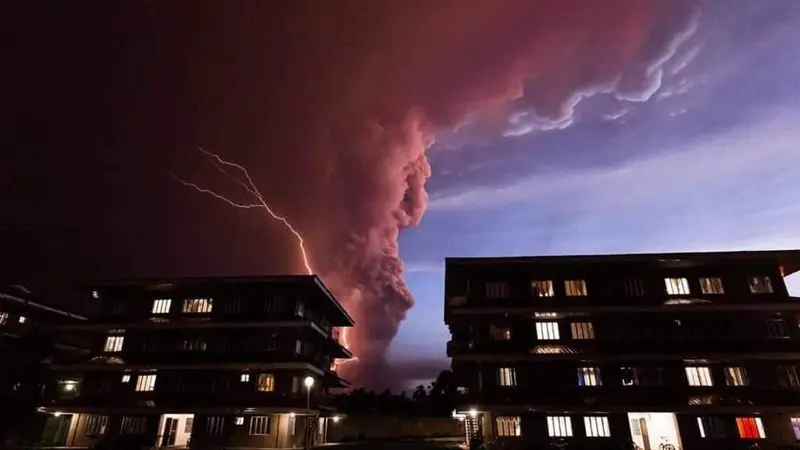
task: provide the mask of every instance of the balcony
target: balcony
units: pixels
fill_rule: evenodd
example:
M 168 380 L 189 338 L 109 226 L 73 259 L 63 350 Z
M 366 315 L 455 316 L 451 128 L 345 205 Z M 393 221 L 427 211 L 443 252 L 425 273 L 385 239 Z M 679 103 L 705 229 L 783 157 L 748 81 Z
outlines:
M 465 405 L 499 405 L 566 409 L 586 407 L 603 409 L 626 408 L 635 409 L 648 408 L 656 410 L 673 410 L 712 407 L 728 408 L 745 407 L 778 407 L 795 408 L 800 401 L 800 391 L 789 389 L 777 389 L 758 387 L 659 387 L 629 386 L 565 387 L 536 385 L 538 386 L 495 387 L 464 395 L 458 401 Z

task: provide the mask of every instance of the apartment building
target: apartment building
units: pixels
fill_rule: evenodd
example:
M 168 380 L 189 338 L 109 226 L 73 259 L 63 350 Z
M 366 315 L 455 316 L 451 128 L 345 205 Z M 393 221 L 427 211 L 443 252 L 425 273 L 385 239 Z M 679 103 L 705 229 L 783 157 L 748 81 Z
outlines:
M 91 335 L 91 357 L 81 364 L 51 366 L 59 378 L 77 380 L 72 390 L 53 392 L 53 400 L 40 409 L 50 417 L 43 444 L 70 447 L 85 447 L 103 441 L 118 445 L 189 448 L 290 448 L 325 442 L 328 422 L 336 418 L 327 390 L 347 385 L 335 372 L 336 360 L 353 357 L 339 342 L 340 329 L 354 325 L 350 317 L 317 276 L 280 276 L 272 277 L 216 278 L 104 282 L 86 285 L 82 292 L 102 302 L 99 317 L 84 324 L 60 327 L 58 333 Z
M 452 258 L 446 260 L 445 319 L 452 336 L 447 349 L 462 396 L 455 414 L 467 423 L 468 438 L 474 442 L 502 441 L 508 448 L 552 445 L 582 448 L 628 448 L 652 450 L 776 448 L 800 442 L 800 299 L 790 297 L 783 279 L 800 270 L 800 251 L 741 252 L 497 258 Z
M 48 305 L 46 300 L 39 297 L 23 286 L 0 286 L 0 358 L 3 362 L 0 366 L 0 446 L 5 447 L 29 442 L 39 432 L 41 424 L 36 415 L 36 408 L 42 400 L 45 386 L 51 382 L 46 371 L 42 370 L 42 364 L 57 362 L 64 363 L 79 361 L 88 354 L 88 344 L 79 340 L 67 339 L 53 340 L 47 330 L 55 326 L 86 321 L 85 317 Z

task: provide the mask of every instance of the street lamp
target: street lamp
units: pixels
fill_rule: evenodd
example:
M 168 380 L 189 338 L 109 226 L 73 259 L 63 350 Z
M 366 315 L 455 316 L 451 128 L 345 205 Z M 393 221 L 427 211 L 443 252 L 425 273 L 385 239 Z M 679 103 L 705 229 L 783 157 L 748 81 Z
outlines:
M 307 449 L 309 448 L 310 435 L 312 423 L 311 422 L 310 394 L 315 381 L 313 377 L 307 376 L 304 380 L 304 384 L 307 390 L 306 419 L 306 430 L 304 442 L 304 448 Z

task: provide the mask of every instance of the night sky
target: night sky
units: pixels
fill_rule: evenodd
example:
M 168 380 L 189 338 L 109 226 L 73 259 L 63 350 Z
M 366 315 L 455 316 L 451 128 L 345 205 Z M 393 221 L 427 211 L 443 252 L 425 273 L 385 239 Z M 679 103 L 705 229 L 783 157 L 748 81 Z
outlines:
M 175 175 L 246 204 L 256 200 L 243 186 L 221 173 L 197 146 L 245 166 L 264 199 L 303 233 L 313 267 L 359 322 L 350 342 L 361 361 L 348 375 L 358 384 L 398 386 L 429 378 L 446 366 L 442 285 L 444 256 L 595 253 L 800 248 L 800 62 L 800 3 L 793 0 L 754 2 L 649 0 L 564 1 L 532 0 L 277 1 L 228 2 L 48 2 L 47 7 L 19 1 L 5 14 L 2 153 L 0 157 L 0 279 L 50 288 L 75 279 L 304 273 L 294 236 L 260 209 L 240 210 L 176 182 Z M 790 290 L 800 294 L 800 279 L 789 279 Z

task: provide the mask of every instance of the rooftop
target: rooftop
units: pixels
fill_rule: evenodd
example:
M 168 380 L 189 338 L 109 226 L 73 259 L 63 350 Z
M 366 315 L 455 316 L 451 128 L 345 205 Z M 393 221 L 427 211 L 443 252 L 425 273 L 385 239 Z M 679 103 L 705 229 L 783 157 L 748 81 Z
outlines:
M 135 287 L 147 291 L 166 291 L 195 286 L 212 286 L 224 284 L 294 284 L 300 286 L 313 287 L 319 290 L 343 316 L 349 324 L 353 325 L 353 319 L 342 306 L 327 287 L 317 275 L 272 275 L 268 276 L 213 277 L 164 278 L 132 279 L 95 280 L 78 283 L 79 288 L 87 290 L 94 289 Z
M 586 264 L 654 262 L 672 263 L 687 267 L 707 264 L 711 262 L 718 263 L 732 263 L 770 260 L 775 261 L 783 268 L 785 277 L 800 270 L 800 250 L 770 250 L 766 251 L 699 252 L 679 253 L 645 253 L 548 256 L 489 257 L 468 257 L 446 258 L 446 267 L 464 265 L 533 264 Z

